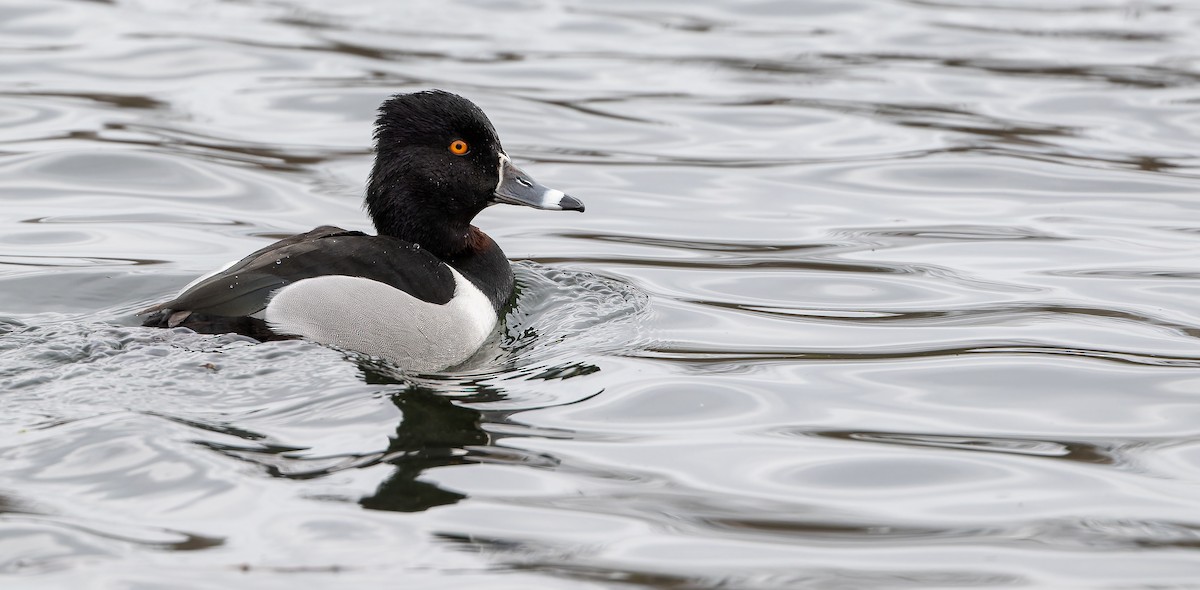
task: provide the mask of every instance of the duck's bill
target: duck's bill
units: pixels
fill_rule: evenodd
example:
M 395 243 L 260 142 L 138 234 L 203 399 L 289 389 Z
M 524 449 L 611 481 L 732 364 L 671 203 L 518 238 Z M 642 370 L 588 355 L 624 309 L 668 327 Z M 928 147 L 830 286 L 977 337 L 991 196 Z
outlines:
M 500 180 L 494 194 L 494 202 L 526 206 L 549 210 L 569 210 L 583 212 L 585 208 L 582 202 L 558 190 L 545 187 L 538 183 L 518 168 L 511 164 L 507 158 L 502 158 Z

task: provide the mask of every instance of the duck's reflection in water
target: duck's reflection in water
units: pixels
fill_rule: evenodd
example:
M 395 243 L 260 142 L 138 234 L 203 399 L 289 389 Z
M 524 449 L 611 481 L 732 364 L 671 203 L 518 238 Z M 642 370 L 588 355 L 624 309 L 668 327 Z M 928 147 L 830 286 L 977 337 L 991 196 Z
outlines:
M 391 464 L 396 469 L 379 486 L 374 493 L 359 500 L 359 504 L 367 509 L 413 512 L 456 502 L 465 498 L 464 494 L 444 489 L 431 482 L 418 480 L 426 469 L 452 465 L 473 464 L 489 458 L 489 450 L 499 439 L 514 435 L 509 428 L 505 434 L 498 434 L 503 429 L 485 429 L 484 424 L 500 425 L 509 423 L 511 415 L 521 410 L 511 408 L 482 410 L 470 406 L 476 404 L 487 404 L 509 399 L 509 393 L 489 381 L 451 378 L 444 381 L 416 382 L 369 362 L 359 364 L 366 382 L 381 384 L 406 384 L 404 389 L 391 394 L 391 400 L 401 412 L 402 418 L 380 462 Z M 600 367 L 587 363 L 574 362 L 558 367 L 529 368 L 524 379 L 564 379 L 599 372 Z
M 459 405 L 426 387 L 414 386 L 405 391 L 392 394 L 391 399 L 403 414 L 403 419 L 390 439 L 384 462 L 394 465 L 395 471 L 383 481 L 374 493 L 359 500 L 361 506 L 371 509 L 410 512 L 421 511 L 435 506 L 454 503 L 466 497 L 462 494 L 440 488 L 435 484 L 417 480 L 423 471 L 429 468 L 467 463 L 467 447 L 489 444 L 489 436 L 481 427 L 482 415 L 479 411 Z

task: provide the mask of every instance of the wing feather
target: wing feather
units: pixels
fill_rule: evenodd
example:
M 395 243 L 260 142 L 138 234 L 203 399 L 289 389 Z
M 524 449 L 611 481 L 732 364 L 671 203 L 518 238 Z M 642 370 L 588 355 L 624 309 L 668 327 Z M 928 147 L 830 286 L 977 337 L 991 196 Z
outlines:
M 230 317 L 250 316 L 264 309 L 277 289 L 304 279 L 327 275 L 356 276 L 384 283 L 430 303 L 444 304 L 454 296 L 455 281 L 448 267 L 434 256 L 414 244 L 386 236 L 371 236 L 330 226 L 322 226 L 311 231 L 278 241 L 251 254 L 223 271 L 199 281 L 170 301 L 142 310 L 142 314 L 161 310 L 188 311 Z

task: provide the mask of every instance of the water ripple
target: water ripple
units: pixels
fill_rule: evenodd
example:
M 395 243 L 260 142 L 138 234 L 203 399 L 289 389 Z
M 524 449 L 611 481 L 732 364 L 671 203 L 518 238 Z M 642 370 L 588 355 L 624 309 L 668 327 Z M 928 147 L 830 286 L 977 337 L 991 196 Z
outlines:
M 630 354 L 634 357 L 679 362 L 697 365 L 728 365 L 760 362 L 801 361 L 819 362 L 832 361 L 866 362 L 926 358 L 956 358 L 971 355 L 1031 355 L 1064 356 L 1095 359 L 1125 364 L 1164 367 L 1193 368 L 1200 367 L 1200 357 L 1156 355 L 1129 351 L 1090 349 L 1028 343 L 981 343 L 972 345 L 925 348 L 908 347 L 892 351 L 832 351 L 748 350 L 742 351 L 693 349 L 678 347 L 651 348 Z
M 261 588 L 295 585 L 295 573 L 311 586 L 744 588 L 1191 587 L 1200 576 L 1196 488 L 1200 475 L 1195 251 L 1199 245 L 1195 10 L 1181 3 L 946 0 L 654 3 L 249 0 L 216 2 L 0 2 L 0 189 L 6 202 L 0 230 L 0 570 L 43 587 L 207 586 Z M 477 221 L 514 258 L 519 292 L 497 336 L 465 365 L 437 375 L 407 375 L 384 362 L 299 341 L 274 343 L 139 328 L 133 312 L 231 259 L 319 223 L 370 228 L 359 204 L 370 163 L 372 116 L 385 95 L 432 87 L 463 93 L 487 111 L 512 155 L 544 182 L 587 201 L 587 216 L 491 207 Z

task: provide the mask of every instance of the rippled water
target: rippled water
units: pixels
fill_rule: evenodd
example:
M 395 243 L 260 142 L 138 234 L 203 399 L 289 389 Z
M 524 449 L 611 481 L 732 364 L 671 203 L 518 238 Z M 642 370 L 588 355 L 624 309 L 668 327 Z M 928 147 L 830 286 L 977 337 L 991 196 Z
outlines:
M 0 586 L 7 588 L 197 588 L 1200 588 L 1200 142 L 1200 6 L 1192 2 L 899 0 L 642 2 L 295 0 L 9 0 L 0 7 Z M 585 216 L 493 207 L 478 220 L 516 263 L 520 295 L 501 332 L 468 364 L 444 375 L 406 376 L 385 364 L 301 342 L 257 344 L 244 338 L 138 328 L 134 311 L 275 238 L 327 223 L 366 230 L 361 204 L 374 109 L 387 94 L 436 86 L 469 96 L 489 113 L 510 152 L 538 179 L 586 201 Z

